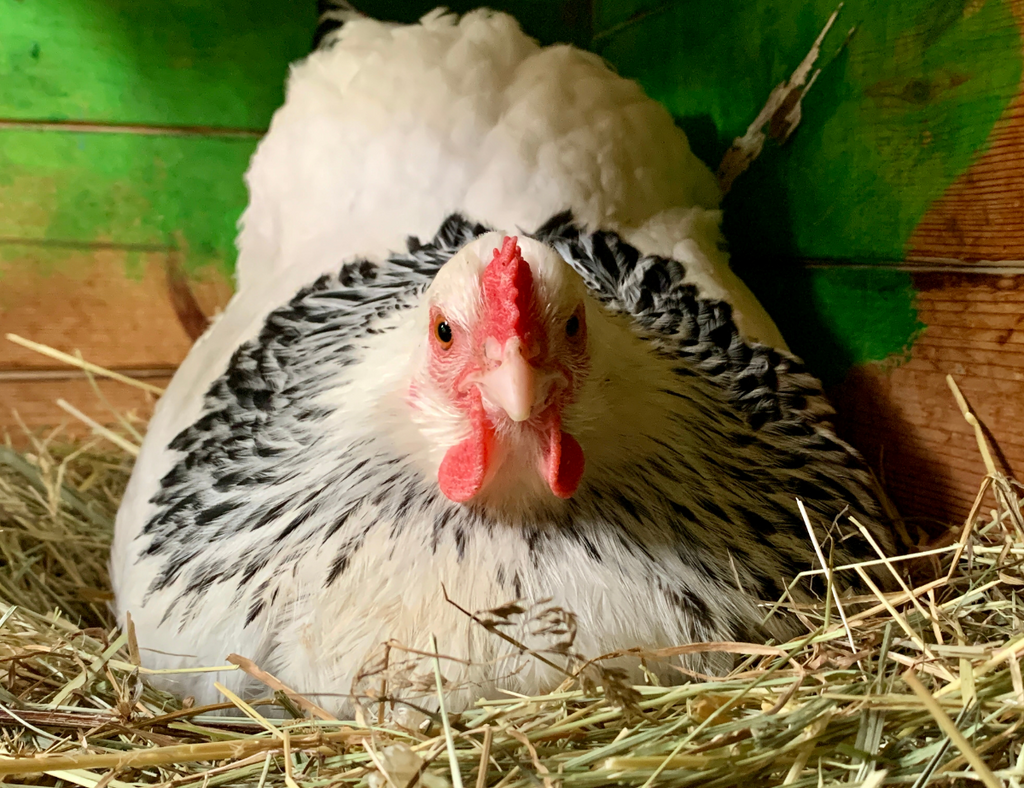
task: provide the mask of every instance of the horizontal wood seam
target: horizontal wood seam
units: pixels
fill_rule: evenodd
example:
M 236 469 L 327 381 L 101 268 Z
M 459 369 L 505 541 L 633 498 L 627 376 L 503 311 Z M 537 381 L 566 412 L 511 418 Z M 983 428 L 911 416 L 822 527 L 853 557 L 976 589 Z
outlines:
M 0 369 L 0 383 L 9 382 L 26 382 L 85 379 L 89 376 L 80 370 L 54 368 L 56 369 Z M 172 376 L 177 369 L 174 367 L 163 367 L 143 369 L 123 368 L 117 368 L 111 367 L 110 371 L 135 379 L 164 378 Z M 93 375 L 95 379 L 101 376 Z
M 126 134 L 147 136 L 200 137 L 212 137 L 254 139 L 262 137 L 266 133 L 266 129 L 255 129 L 205 126 L 121 123 L 101 121 L 0 118 L 0 130 L 89 133 L 116 134 Z

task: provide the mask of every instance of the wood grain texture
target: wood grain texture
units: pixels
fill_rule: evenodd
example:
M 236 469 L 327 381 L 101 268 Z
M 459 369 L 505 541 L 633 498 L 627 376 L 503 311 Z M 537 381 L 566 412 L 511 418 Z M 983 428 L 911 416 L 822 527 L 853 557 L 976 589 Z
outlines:
M 173 252 L 133 253 L 138 257 L 130 266 L 130 274 L 126 274 L 128 252 L 120 249 L 61 248 L 4 243 L 0 266 L 0 327 L 4 333 L 14 333 L 68 353 L 80 351 L 85 358 L 102 366 L 122 369 L 178 366 L 192 344 L 175 311 L 167 281 L 166 266 Z M 230 293 L 230 283 L 209 268 L 189 282 L 209 315 L 224 305 Z M 0 341 L 0 369 L 52 369 L 56 362 L 6 341 Z
M 972 430 L 963 420 L 944 379 L 951 374 L 988 432 L 998 462 L 1006 472 L 1024 479 L 1024 326 L 1024 275 L 1000 275 L 961 273 L 914 274 L 918 314 L 926 326 L 903 363 L 866 365 L 855 369 L 831 394 L 840 414 L 840 432 L 863 451 L 905 516 L 934 531 L 944 524 L 958 524 L 966 516 L 985 471 Z
M 47 431 L 57 429 L 64 437 L 89 435 L 90 429 L 67 414 L 55 404 L 58 399 L 63 398 L 91 418 L 102 424 L 115 425 L 118 420 L 117 415 L 129 418 L 141 431 L 150 416 L 156 400 L 153 395 L 125 384 L 108 381 L 96 381 L 105 401 L 98 397 L 89 382 L 82 378 L 59 378 L 47 380 L 6 380 L 0 376 L 0 443 L 8 439 L 16 446 L 24 445 L 27 441 L 23 424 L 36 435 L 45 435 Z M 169 376 L 146 376 L 146 382 L 164 388 L 170 381 Z
M 907 243 L 907 259 L 955 264 L 960 272 L 914 274 L 918 319 L 927 326 L 916 338 L 907 359 L 858 367 L 832 393 L 841 417 L 841 428 L 884 478 L 903 514 L 934 529 L 945 523 L 958 524 L 966 516 L 985 471 L 973 433 L 957 409 L 944 379 L 952 374 L 985 428 L 1001 469 L 1019 479 L 1024 477 L 1024 274 L 995 275 L 969 272 L 972 264 L 1024 261 L 1024 86 L 1020 86 L 973 162 L 927 211 Z M 1020 30 L 1024 30 L 1024 0 L 1010 0 L 1009 5 Z M 922 136 L 922 144 L 931 143 L 931 136 Z
M 990 135 L 989 143 L 967 170 L 959 176 L 921 220 L 908 242 L 908 258 L 943 259 L 966 261 L 1024 260 L 1024 87 L 1021 87 Z M 1009 5 L 1019 25 L 1024 29 L 1024 0 L 1009 0 Z
M 3 339 L 4 334 L 13 333 L 73 355 L 77 351 L 90 362 L 130 375 L 140 374 L 149 382 L 162 386 L 187 353 L 192 341 L 177 312 L 168 282 L 168 264 L 178 254 L 173 250 L 156 251 L 71 244 L 58 245 L 0 242 L 0 428 L 18 432 L 20 422 L 37 429 L 71 420 L 53 403 L 61 396 L 103 424 L 115 421 L 115 412 L 134 410 L 148 416 L 152 397 L 121 384 L 102 384 L 114 410 L 102 406 L 83 376 L 72 368 Z M 231 283 L 211 267 L 185 279 L 201 311 L 210 317 L 225 305 L 231 293 Z

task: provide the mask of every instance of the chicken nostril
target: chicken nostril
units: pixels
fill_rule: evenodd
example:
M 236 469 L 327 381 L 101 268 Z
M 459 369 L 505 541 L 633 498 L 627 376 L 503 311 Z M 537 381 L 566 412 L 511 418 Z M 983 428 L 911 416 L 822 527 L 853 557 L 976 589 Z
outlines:
M 489 361 L 500 362 L 504 355 L 504 350 L 501 343 L 494 337 L 488 336 L 483 345 L 484 357 Z

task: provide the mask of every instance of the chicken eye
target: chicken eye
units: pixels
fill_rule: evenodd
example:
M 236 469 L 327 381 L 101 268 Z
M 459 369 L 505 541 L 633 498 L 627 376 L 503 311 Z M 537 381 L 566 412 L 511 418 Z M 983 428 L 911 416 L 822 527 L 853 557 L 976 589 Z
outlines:
M 578 332 L 580 327 L 580 321 L 577 315 L 574 315 L 570 317 L 566 324 L 565 331 L 567 336 L 571 338 L 575 336 Z
M 445 349 L 451 347 L 453 340 L 453 334 L 450 325 L 442 318 L 436 322 L 434 330 L 435 335 L 440 345 Z

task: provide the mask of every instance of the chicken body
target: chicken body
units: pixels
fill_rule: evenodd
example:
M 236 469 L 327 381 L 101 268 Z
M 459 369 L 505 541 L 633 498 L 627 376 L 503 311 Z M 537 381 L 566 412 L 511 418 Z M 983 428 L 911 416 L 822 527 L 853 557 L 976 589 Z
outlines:
M 818 525 L 829 523 L 847 504 L 889 546 L 867 475 L 854 451 L 834 437 L 820 386 L 785 350 L 777 331 L 719 252 L 715 184 L 663 110 L 590 56 L 567 47 L 538 48 L 504 15 L 475 13 L 460 21 L 436 14 L 409 28 L 356 19 L 292 72 L 287 97 L 247 174 L 251 196 L 239 241 L 239 290 L 226 311 L 196 345 L 158 406 L 120 512 L 111 564 L 119 618 L 131 613 L 148 666 L 218 665 L 230 651 L 240 653 L 328 708 L 344 713 L 388 642 L 425 652 L 436 634 L 454 707 L 504 688 L 531 694 L 551 688 L 564 676 L 543 662 L 517 653 L 446 600 L 477 611 L 520 599 L 547 599 L 577 616 L 576 652 L 590 658 L 621 648 L 788 636 L 794 624 L 777 616 L 763 625 L 760 601 L 777 599 L 794 574 L 816 563 L 794 499 L 803 498 Z M 586 323 L 579 373 L 551 429 L 529 407 L 509 421 L 483 395 L 474 421 L 433 386 L 429 360 L 438 336 L 436 311 L 461 299 L 478 313 L 483 266 L 515 232 L 534 280 L 532 296 L 551 325 L 578 314 Z M 490 449 L 475 485 L 445 483 L 445 460 L 477 427 L 486 425 Z M 564 480 L 525 436 L 563 436 L 563 456 L 575 442 L 586 462 L 581 478 Z M 167 684 L 206 703 L 217 697 L 211 676 L 187 673 Z M 695 655 L 674 662 L 707 673 L 727 668 L 725 655 Z M 856 536 L 836 546 L 837 565 L 868 551 Z M 237 671 L 219 679 L 242 695 L 261 691 Z M 529 645 L 545 645 L 525 624 L 516 633 Z M 666 681 L 679 677 L 669 661 L 654 668 Z M 467 254 L 481 263 L 467 273 L 456 269 Z

